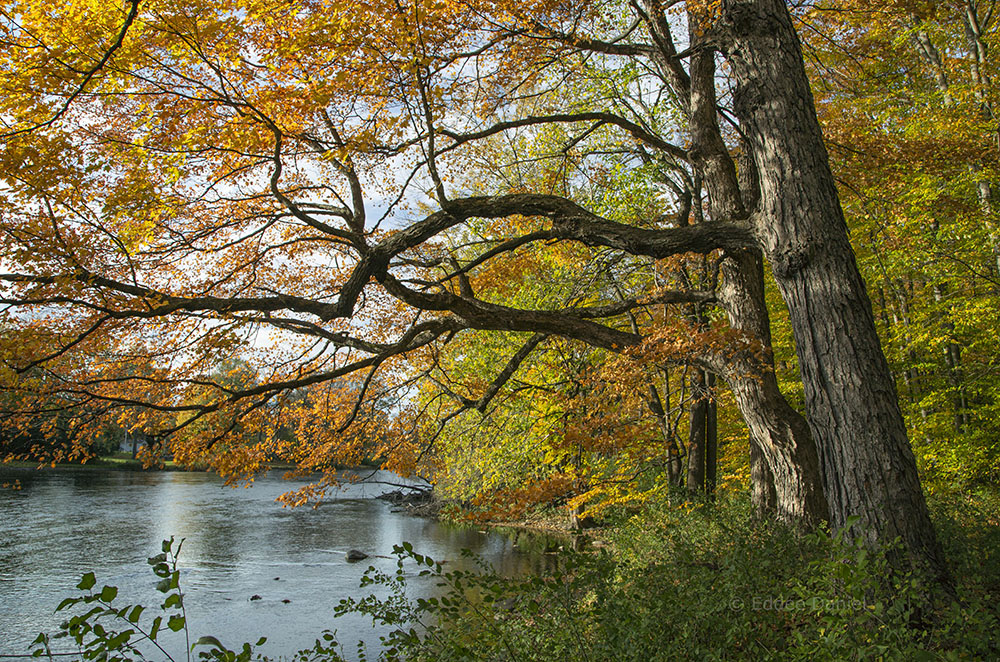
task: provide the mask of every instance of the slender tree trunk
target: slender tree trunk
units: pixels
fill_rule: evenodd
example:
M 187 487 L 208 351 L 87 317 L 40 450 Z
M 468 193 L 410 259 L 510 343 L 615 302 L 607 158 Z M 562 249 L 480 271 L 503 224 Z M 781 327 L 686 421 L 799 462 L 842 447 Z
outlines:
M 691 392 L 691 405 L 689 411 L 689 432 L 686 488 L 691 492 L 705 493 L 706 459 L 708 436 L 708 427 L 709 405 L 706 371 L 697 366 L 689 375 L 689 381 Z M 701 331 L 708 328 L 708 319 L 701 306 L 697 306 L 689 315 L 692 323 Z M 700 279 L 707 279 L 705 262 L 700 267 Z
M 692 492 L 703 492 L 705 488 L 705 458 L 707 425 L 708 403 L 704 371 L 696 368 L 692 373 L 690 379 L 692 399 L 689 415 L 688 467 L 686 488 Z
M 970 54 L 970 74 L 975 94 L 980 106 L 980 116 L 988 121 L 993 115 L 993 109 L 986 92 L 991 82 L 988 74 L 987 63 L 988 49 L 983 34 L 983 30 L 977 4 L 971 0 L 967 0 L 964 16 L 964 26 Z M 1000 241 L 998 241 L 996 224 L 993 219 L 993 190 L 996 186 L 989 180 L 981 177 L 976 180 L 977 197 L 989 231 L 989 238 L 994 260 L 993 266 L 997 275 L 1000 276 Z M 977 175 L 983 171 L 982 164 L 972 164 L 973 173 Z M 997 147 L 1000 148 L 1000 130 L 996 135 Z
M 944 332 L 948 337 L 943 349 L 948 382 L 951 392 L 953 421 L 955 432 L 960 434 L 965 431 L 967 420 L 967 403 L 965 395 L 964 382 L 961 357 L 961 348 L 954 340 L 955 326 L 951 319 L 951 305 L 945 302 L 946 296 L 945 284 L 935 283 L 932 288 L 936 304 L 944 304 L 943 319 L 941 325 Z
M 892 321 L 895 328 L 901 325 L 905 332 L 903 338 L 903 344 L 908 362 L 907 366 L 904 372 L 904 381 L 907 387 L 907 395 L 911 402 L 920 404 L 925 394 L 925 386 L 922 375 L 916 366 L 920 364 L 919 358 L 914 348 L 909 302 L 912 297 L 912 288 L 902 281 L 895 283 L 889 281 L 895 293 L 895 300 L 898 306 L 898 315 L 896 307 L 892 309 Z M 927 408 L 921 403 L 918 410 L 922 419 L 926 424 L 929 414 Z
M 667 415 L 669 403 L 665 406 L 655 385 L 650 380 L 648 384 L 647 405 L 656 418 L 667 449 L 667 467 L 669 484 L 674 487 L 679 487 L 681 483 L 682 471 L 682 453 Z M 669 373 L 664 372 L 664 389 L 669 396 Z
M 949 575 L 925 503 L 892 378 L 875 329 L 872 308 L 851 247 L 804 68 L 801 48 L 785 3 L 779 0 L 722 0 L 719 27 L 724 52 L 736 78 L 735 112 L 751 144 L 761 183 L 761 207 L 755 215 L 755 229 L 789 309 L 804 387 L 809 423 L 816 443 L 834 527 L 845 527 L 850 516 L 861 516 L 859 532 L 874 547 L 900 539 L 911 562 L 933 571 L 945 583 Z
M 710 495 L 714 494 L 717 484 L 718 446 L 718 421 L 717 412 L 718 406 L 714 395 L 716 383 L 716 377 L 714 373 L 707 373 L 706 375 L 709 398 L 707 405 L 705 451 L 705 492 Z

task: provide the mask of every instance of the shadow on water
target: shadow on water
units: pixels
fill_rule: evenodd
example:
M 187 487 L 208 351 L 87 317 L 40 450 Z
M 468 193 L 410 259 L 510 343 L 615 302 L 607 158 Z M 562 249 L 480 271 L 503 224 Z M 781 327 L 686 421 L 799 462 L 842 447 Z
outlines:
M 62 598 L 72 594 L 81 574 L 94 570 L 100 584 L 116 585 L 123 600 L 154 606 L 160 602 L 146 559 L 159 551 L 160 541 L 171 536 L 185 539 L 180 564 L 192 635 L 213 634 L 232 647 L 268 635 L 262 654 L 287 654 L 310 645 L 323 628 L 336 629 L 348 655 L 353 653 L 360 638 L 374 651 L 381 633 L 359 614 L 333 620 L 333 608 L 345 597 L 363 597 L 360 580 L 369 565 L 390 573 L 395 568 L 392 547 L 408 540 L 419 553 L 450 563 L 449 568 L 474 569 L 474 563 L 460 554 L 467 548 L 507 576 L 544 571 L 552 559 L 545 553 L 566 542 L 522 532 L 514 535 L 451 525 L 398 512 L 374 497 L 392 488 L 372 484 L 350 485 L 320 508 L 283 509 L 274 499 L 300 483 L 282 481 L 279 474 L 258 479 L 251 489 L 225 487 L 217 477 L 203 473 L 53 469 L 41 471 L 0 467 L 0 483 L 19 479 L 22 490 L 0 490 L 0 654 L 23 653 L 40 630 L 54 632 L 64 616 L 52 612 Z M 412 584 L 413 597 L 429 597 L 438 589 L 429 582 Z M 347 563 L 345 553 L 353 548 L 371 555 L 362 563 Z M 384 474 L 375 477 L 399 483 L 400 477 Z

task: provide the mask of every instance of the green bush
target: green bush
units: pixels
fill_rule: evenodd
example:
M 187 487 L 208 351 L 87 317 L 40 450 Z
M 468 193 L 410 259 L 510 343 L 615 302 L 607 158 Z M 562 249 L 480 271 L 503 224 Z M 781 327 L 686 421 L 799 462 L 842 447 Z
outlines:
M 340 612 L 361 612 L 397 629 L 386 639 L 385 660 L 508 660 L 512 661 L 681 660 L 907 660 L 998 659 L 1000 652 L 992 636 L 997 624 L 997 609 L 992 595 L 959 583 L 963 602 L 941 604 L 918 575 L 890 572 L 886 549 L 876 554 L 838 535 L 800 533 L 787 527 L 754 521 L 745 500 L 714 505 L 702 504 L 680 509 L 663 505 L 621 523 L 614 535 L 615 554 L 560 552 L 554 569 L 542 577 L 504 578 L 487 569 L 479 573 L 449 571 L 405 545 L 397 549 L 397 572 L 391 575 L 371 570 L 364 582 L 390 587 L 392 598 L 342 602 Z M 408 600 L 405 592 L 413 574 L 403 570 L 412 564 L 423 568 L 418 574 L 436 581 L 442 593 L 435 599 Z M 950 540 L 954 551 L 967 553 L 969 542 L 958 535 Z

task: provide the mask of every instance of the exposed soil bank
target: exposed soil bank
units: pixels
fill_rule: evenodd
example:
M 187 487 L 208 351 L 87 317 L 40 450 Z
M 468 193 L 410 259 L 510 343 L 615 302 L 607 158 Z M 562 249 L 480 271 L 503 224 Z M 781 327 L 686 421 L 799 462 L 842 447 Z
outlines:
M 415 516 L 446 520 L 458 525 L 478 529 L 482 531 L 493 530 L 512 540 L 514 545 L 522 550 L 548 554 L 571 548 L 577 550 L 602 547 L 608 545 L 600 537 L 600 529 L 591 529 L 586 533 L 570 529 L 571 521 L 568 516 L 537 516 L 520 520 L 487 522 L 463 521 L 459 518 L 448 517 L 445 513 L 448 502 L 438 499 L 431 488 L 409 488 L 391 491 L 377 497 L 392 504 L 394 512 L 404 512 Z

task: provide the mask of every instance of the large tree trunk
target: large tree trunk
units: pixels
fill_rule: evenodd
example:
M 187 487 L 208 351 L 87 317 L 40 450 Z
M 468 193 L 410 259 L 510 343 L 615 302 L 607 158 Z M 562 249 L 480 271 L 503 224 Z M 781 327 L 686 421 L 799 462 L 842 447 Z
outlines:
M 756 517 L 763 519 L 772 516 L 777 510 L 777 494 L 775 488 L 773 476 L 762 449 L 753 436 L 751 436 L 749 458 L 751 489 L 751 501 Z
M 946 580 L 947 571 L 924 500 L 892 378 L 876 333 L 871 305 L 855 261 L 803 65 L 801 48 L 785 4 L 779 0 L 723 0 L 719 25 L 723 50 L 737 79 L 735 111 L 749 139 L 760 178 L 761 205 L 754 218 L 757 234 L 789 309 L 805 391 L 809 425 L 815 438 L 834 527 L 845 527 L 850 516 L 861 516 L 859 532 L 875 547 L 900 538 L 910 559 Z

